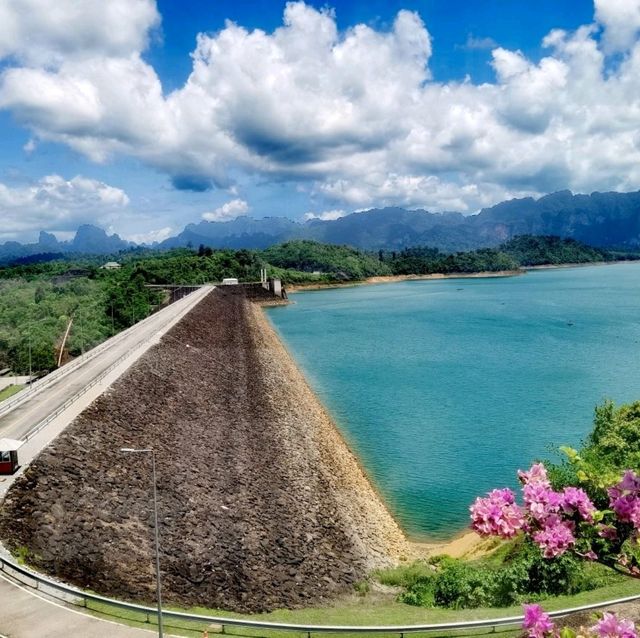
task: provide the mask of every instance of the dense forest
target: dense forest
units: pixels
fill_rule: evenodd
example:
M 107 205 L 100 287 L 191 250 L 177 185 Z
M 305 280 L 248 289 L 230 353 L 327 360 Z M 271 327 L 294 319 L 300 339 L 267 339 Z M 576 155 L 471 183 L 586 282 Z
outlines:
M 521 235 L 499 246 L 498 250 L 509 255 L 524 267 L 530 266 L 575 263 L 586 263 L 611 261 L 619 257 L 614 254 L 602 249 L 589 246 L 575 240 L 553 236 L 543 236 Z
M 159 251 L 143 248 L 130 248 L 110 257 L 40 255 L 21 259 L 9 266 L 0 269 L 0 368 L 11 368 L 14 372 L 24 374 L 48 371 L 56 367 L 65 333 L 69 327 L 69 335 L 63 349 L 62 360 L 74 357 L 150 314 L 168 300 L 168 295 L 149 288 L 148 284 L 197 284 L 220 281 L 226 277 L 235 277 L 242 281 L 259 281 L 261 268 L 266 268 L 269 276 L 281 278 L 286 285 L 296 284 L 352 282 L 376 276 L 443 273 L 448 274 L 505 271 L 516 271 L 524 266 L 551 264 L 599 262 L 623 258 L 638 258 L 640 255 L 614 253 L 590 247 L 573 240 L 554 237 L 519 236 L 494 249 L 480 249 L 468 252 L 444 253 L 435 248 L 419 247 L 395 251 L 366 252 L 349 247 L 324 244 L 307 240 L 290 241 L 264 250 L 193 248 Z M 109 259 L 119 262 L 121 268 L 112 270 L 100 268 Z

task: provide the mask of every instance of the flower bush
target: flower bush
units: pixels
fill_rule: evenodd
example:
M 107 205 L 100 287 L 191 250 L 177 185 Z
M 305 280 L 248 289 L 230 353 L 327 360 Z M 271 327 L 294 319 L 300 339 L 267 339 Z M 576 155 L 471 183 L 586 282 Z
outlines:
M 567 486 L 560 490 L 554 490 L 544 465 L 537 462 L 528 472 L 519 471 L 518 476 L 522 486 L 522 506 L 516 502 L 515 494 L 508 488 L 492 490 L 484 497 L 478 497 L 470 508 L 472 529 L 482 536 L 496 536 L 509 539 L 521 533 L 540 548 L 545 558 L 553 558 L 570 551 L 583 558 L 598 561 L 610 566 L 624 567 L 631 576 L 640 575 L 640 566 L 636 557 L 640 527 L 640 478 L 633 470 L 626 470 L 618 483 L 605 490 L 606 508 L 598 509 L 583 487 Z
M 570 552 L 584 559 L 593 560 L 624 570 L 631 576 L 640 576 L 640 568 L 637 557 L 638 539 L 640 535 L 640 477 L 633 470 L 625 470 L 619 482 L 605 490 L 607 508 L 597 509 L 587 492 L 581 487 L 569 486 L 554 490 L 544 464 L 536 463 L 526 472 L 517 472 L 522 486 L 522 506 L 516 502 L 515 494 L 507 488 L 493 490 L 484 497 L 478 497 L 470 507 L 472 529 L 481 535 L 508 538 L 521 534 L 530 542 L 537 546 L 545 558 L 554 559 Z M 567 628 L 559 630 L 539 605 L 524 605 L 524 620 L 523 627 L 528 638 L 638 638 L 634 623 L 607 612 L 595 626 L 577 633 Z M 588 476 L 583 472 L 581 476 L 588 486 Z M 577 454 L 573 454 L 573 461 L 579 461 Z

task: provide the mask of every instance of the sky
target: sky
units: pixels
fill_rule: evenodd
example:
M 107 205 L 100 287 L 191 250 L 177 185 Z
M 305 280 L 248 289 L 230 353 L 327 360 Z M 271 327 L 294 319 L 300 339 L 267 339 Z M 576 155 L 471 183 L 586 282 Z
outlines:
M 189 222 L 230 220 L 240 215 L 333 219 L 353 211 L 385 206 L 471 213 L 509 198 L 540 195 L 562 189 L 588 193 L 597 190 L 631 191 L 640 189 L 640 0 L 347 0 L 296 2 L 204 0 L 0 0 L 0 240 L 34 241 L 42 229 L 68 239 L 80 223 L 93 223 L 133 241 L 152 242 L 177 233 Z

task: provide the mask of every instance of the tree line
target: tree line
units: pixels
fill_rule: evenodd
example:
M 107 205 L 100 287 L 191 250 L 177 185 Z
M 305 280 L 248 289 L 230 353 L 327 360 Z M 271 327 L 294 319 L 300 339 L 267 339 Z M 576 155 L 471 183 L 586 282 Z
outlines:
M 417 247 L 396 251 L 371 252 L 306 240 L 291 241 L 261 250 L 212 249 L 206 246 L 160 251 L 144 248 L 129 249 L 111 257 L 81 256 L 46 259 L 41 254 L 0 269 L 0 368 L 8 367 L 18 373 L 50 371 L 56 366 L 62 348 L 62 359 L 75 357 L 112 335 L 140 320 L 169 300 L 168 294 L 146 287 L 150 284 L 186 284 L 197 285 L 233 277 L 242 282 L 259 280 L 261 269 L 266 268 L 268 276 L 281 278 L 285 284 L 328 283 L 356 281 L 377 276 L 444 273 L 442 274 L 513 271 L 530 265 L 600 262 L 623 258 L 639 258 L 639 254 L 610 252 L 591 247 L 571 239 L 525 235 L 513 239 L 495 248 L 485 248 L 466 252 L 446 253 L 430 247 Z M 100 265 L 109 260 L 119 261 L 120 269 L 103 270 Z M 70 325 L 69 335 L 63 349 L 62 338 Z

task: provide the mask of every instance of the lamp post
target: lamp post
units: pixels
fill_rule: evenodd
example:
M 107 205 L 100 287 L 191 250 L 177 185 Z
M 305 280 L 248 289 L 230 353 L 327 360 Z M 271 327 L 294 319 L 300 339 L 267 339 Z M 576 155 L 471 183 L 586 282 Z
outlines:
M 159 540 L 158 517 L 157 490 L 155 456 L 155 451 L 151 448 L 146 449 L 122 448 L 119 450 L 124 453 L 135 453 L 150 454 L 152 462 L 153 505 L 154 516 L 155 556 L 156 579 L 157 599 L 158 634 L 159 638 L 163 638 L 162 607 L 161 587 L 160 564 L 160 549 Z

